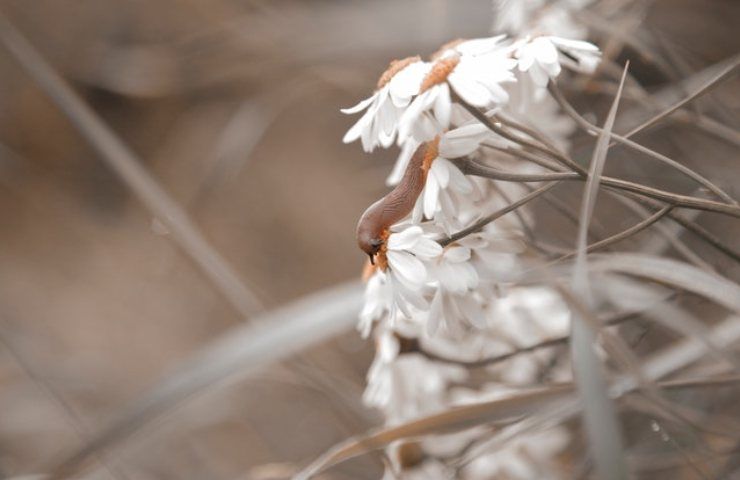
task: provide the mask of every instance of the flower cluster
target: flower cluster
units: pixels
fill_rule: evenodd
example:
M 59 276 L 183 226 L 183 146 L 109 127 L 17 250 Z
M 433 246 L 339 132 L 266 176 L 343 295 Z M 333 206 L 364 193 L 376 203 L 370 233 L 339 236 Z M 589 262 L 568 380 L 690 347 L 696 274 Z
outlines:
M 518 159 L 510 153 L 522 147 L 516 140 L 525 130 L 506 136 L 493 127 L 521 124 L 549 144 L 565 150 L 573 124 L 560 114 L 546 87 L 565 71 L 592 72 L 601 54 L 596 46 L 584 41 L 539 34 L 515 38 L 497 37 L 449 42 L 427 60 L 416 56 L 392 62 L 371 96 L 343 113 L 364 113 L 343 138 L 345 142 L 360 140 L 365 151 L 397 144 L 401 152 L 386 183 L 396 187 L 388 208 L 409 204 L 408 212 L 388 225 L 382 224 L 385 207 L 371 217 L 380 231 L 366 249 L 374 263 L 368 266 L 365 306 L 360 315 L 360 330 L 376 339 L 376 357 L 369 372 L 364 402 L 383 411 L 388 424 L 396 424 L 457 405 L 506 395 L 513 385 L 530 385 L 545 377 L 561 379 L 567 373 L 551 348 L 515 356 L 505 362 L 482 362 L 566 332 L 570 316 L 564 302 L 548 287 L 514 287 L 509 280 L 528 253 L 523 235 L 532 225 L 525 211 L 506 215 L 488 223 L 480 220 L 527 194 L 526 186 L 466 175 L 464 161 L 475 161 L 510 172 L 531 173 L 543 168 Z M 549 478 L 555 476 L 547 466 L 568 441 L 567 432 L 560 430 L 521 436 L 507 448 L 488 451 L 457 473 L 462 478 Z M 446 461 L 487 434 L 484 427 L 416 442 L 399 442 L 389 450 L 397 464 L 389 468 L 388 478 L 451 478 Z M 475 381 L 466 366 L 476 363 L 485 374 L 485 382 Z M 424 149 L 424 161 L 419 167 L 418 152 Z M 413 460 L 403 459 L 411 448 Z

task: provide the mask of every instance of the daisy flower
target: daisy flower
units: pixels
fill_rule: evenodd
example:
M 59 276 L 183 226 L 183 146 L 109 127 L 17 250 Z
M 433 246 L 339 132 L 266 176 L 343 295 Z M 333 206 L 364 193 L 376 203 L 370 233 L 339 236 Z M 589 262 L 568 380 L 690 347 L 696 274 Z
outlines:
M 350 143 L 360 138 L 365 151 L 370 152 L 379 145 L 385 148 L 389 147 L 394 141 L 400 116 L 410 103 L 412 98 L 419 92 L 420 85 L 429 68 L 428 64 L 421 61 L 418 56 L 393 61 L 378 81 L 377 89 L 371 96 L 350 108 L 340 110 L 347 115 L 365 111 L 362 117 L 348 130 L 343 139 L 343 143 Z
M 427 284 L 427 270 L 425 263 L 442 253 L 442 248 L 430 235 L 425 233 L 420 226 L 410 226 L 401 231 L 392 233 L 388 237 L 376 257 L 376 268 L 366 287 L 365 298 L 365 306 L 362 311 L 360 328 L 362 332 L 369 332 L 373 322 L 381 317 L 387 312 L 389 321 L 394 324 L 400 315 L 410 318 L 417 312 L 428 310 L 428 304 L 423 291 Z
M 431 361 L 416 353 L 402 353 L 399 339 L 391 329 L 383 328 L 377 332 L 376 342 L 377 353 L 368 373 L 368 384 L 362 398 L 366 405 L 384 410 L 387 424 L 397 423 L 443 409 L 448 385 L 452 382 L 461 382 L 467 378 L 467 371 L 459 366 L 445 364 Z
M 384 249 L 385 261 L 379 258 L 378 263 L 382 270 L 384 262 L 392 276 L 409 289 L 418 290 L 427 282 L 427 273 L 426 268 L 422 260 L 430 260 L 442 253 L 442 248 L 430 235 L 426 235 L 420 226 L 411 226 L 399 232 L 390 234 Z
M 526 38 L 515 45 L 515 56 L 518 60 L 518 71 L 527 72 L 536 85 L 540 87 L 545 87 L 550 79 L 556 78 L 561 72 L 561 64 L 578 71 L 592 72 L 598 63 L 600 55 L 598 47 L 585 41 L 569 40 L 554 36 L 541 36 L 533 38 Z
M 467 247 L 454 244 L 445 248 L 443 253 L 434 261 L 430 267 L 431 272 L 430 277 L 435 281 L 436 289 L 431 303 L 427 320 L 427 332 L 431 337 L 443 322 L 447 327 L 448 331 L 454 335 L 460 335 L 465 329 L 465 325 L 472 325 L 478 328 L 485 328 L 486 324 L 484 311 L 482 303 L 474 291 L 479 282 L 477 272 L 470 262 L 471 252 Z
M 469 155 L 478 150 L 482 142 L 492 135 L 487 128 L 480 123 L 471 123 L 446 132 L 439 137 L 437 148 L 438 154 L 432 161 L 428 173 L 425 186 L 416 204 L 412 218 L 415 223 L 420 222 L 423 217 L 437 222 L 448 234 L 454 229 L 459 229 L 461 224 L 469 220 L 466 215 L 461 215 L 461 212 L 472 211 L 469 207 L 475 199 L 475 185 L 451 160 Z
M 505 103 L 508 99 L 508 94 L 501 84 L 515 79 L 511 71 L 517 62 L 507 56 L 504 49 L 492 48 L 503 37 L 495 37 L 491 39 L 480 39 L 463 42 L 445 50 L 431 67 L 421 83 L 420 92 L 399 119 L 399 138 L 402 142 L 411 135 L 418 141 L 427 141 L 449 127 L 452 107 L 451 90 L 466 102 L 477 107 L 488 107 Z

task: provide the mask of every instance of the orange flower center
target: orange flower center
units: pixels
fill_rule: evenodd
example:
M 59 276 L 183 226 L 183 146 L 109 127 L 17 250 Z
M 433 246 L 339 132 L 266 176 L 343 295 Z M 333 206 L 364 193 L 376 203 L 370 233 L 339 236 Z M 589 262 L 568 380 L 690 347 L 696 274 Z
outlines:
M 375 264 L 377 268 L 384 272 L 388 269 L 387 250 L 387 242 L 390 235 L 390 231 L 388 229 L 384 229 L 380 236 L 382 243 L 375 257 Z
M 386 71 L 382 74 L 377 83 L 377 88 L 378 90 L 382 88 L 389 83 L 394 76 L 409 65 L 416 62 L 420 61 L 420 56 L 414 56 L 412 57 L 408 57 L 403 59 L 399 59 L 391 61 Z
M 422 93 L 436 85 L 445 82 L 449 75 L 453 71 L 460 61 L 460 55 L 455 55 L 448 57 L 436 61 L 427 75 L 426 75 L 421 84 L 420 93 Z
M 439 153 L 439 147 L 440 137 L 438 134 L 433 140 L 427 142 L 426 149 L 422 163 L 421 167 L 425 175 L 427 174 L 434 160 L 438 157 Z

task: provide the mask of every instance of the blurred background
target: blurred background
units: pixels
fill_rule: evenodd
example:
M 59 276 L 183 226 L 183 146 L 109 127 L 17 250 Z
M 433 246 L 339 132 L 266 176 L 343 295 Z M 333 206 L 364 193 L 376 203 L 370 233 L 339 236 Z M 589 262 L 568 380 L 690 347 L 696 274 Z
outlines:
M 355 222 L 366 206 L 385 193 L 384 181 L 396 152 L 363 153 L 359 145 L 342 145 L 342 135 L 355 120 L 338 112 L 367 96 L 390 59 L 429 54 L 450 38 L 489 36 L 494 12 L 489 0 L 270 1 L 222 0 L 2 0 L 0 9 L 135 153 L 164 189 L 169 192 L 267 309 L 316 290 L 359 276 L 364 259 L 354 242 Z M 158 222 L 4 49 L 0 50 L 0 413 L 0 478 L 34 472 L 74 446 L 193 351 L 244 320 L 172 241 L 171 233 Z M 289 476 L 292 463 L 305 463 L 336 442 L 381 421 L 359 401 L 373 348 L 353 331 L 294 360 L 206 398 L 192 402 L 105 456 L 107 465 L 89 478 L 268 479 Z M 729 0 L 665 0 L 639 3 L 641 15 L 620 29 L 627 37 L 661 50 L 667 65 L 638 57 L 633 72 L 650 90 L 740 52 L 740 2 Z M 702 173 L 722 172 L 720 186 L 740 197 L 736 144 L 686 135 L 675 145 L 662 129 L 646 144 L 666 149 Z M 703 101 L 702 108 L 726 126 L 737 128 L 740 97 L 731 82 Z M 367 457 L 332 470 L 324 478 L 379 478 L 383 466 L 376 457 Z M 606 52 L 611 41 L 618 59 L 634 58 L 634 52 L 603 25 L 596 37 Z M 578 104 L 601 114 L 611 98 L 597 95 Z M 722 216 L 705 223 L 736 242 L 737 227 L 724 227 Z M 671 184 L 655 166 L 629 173 Z M 712 155 L 696 155 L 702 141 L 711 142 Z

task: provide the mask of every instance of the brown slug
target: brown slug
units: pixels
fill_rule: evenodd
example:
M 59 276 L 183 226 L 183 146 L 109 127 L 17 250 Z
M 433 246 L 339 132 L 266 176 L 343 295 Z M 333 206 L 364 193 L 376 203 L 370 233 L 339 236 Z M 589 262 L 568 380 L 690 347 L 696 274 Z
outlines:
M 370 257 L 370 261 L 374 266 L 376 254 L 383 253 L 387 239 L 390 233 L 389 228 L 410 214 L 425 185 L 427 174 L 431 164 L 438 154 L 439 136 L 436 139 L 420 144 L 412 156 L 401 180 L 397 186 L 385 196 L 371 205 L 362 215 L 357 226 L 357 240 L 359 248 L 365 252 Z M 385 271 L 385 263 L 384 258 L 378 266 Z

